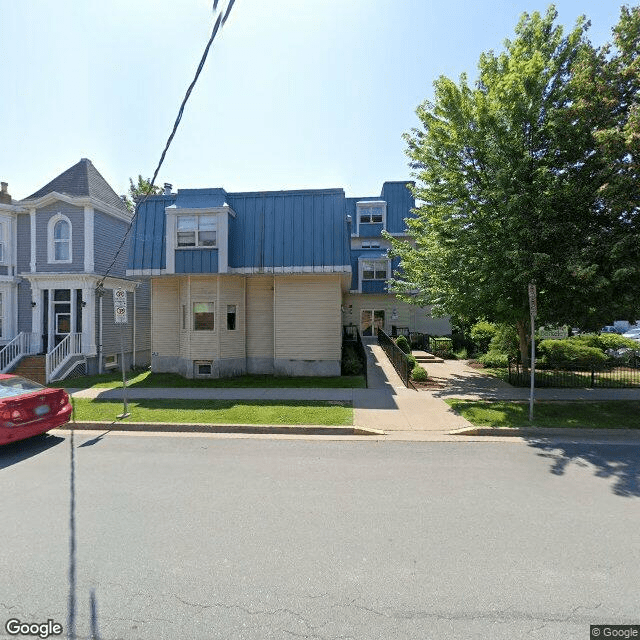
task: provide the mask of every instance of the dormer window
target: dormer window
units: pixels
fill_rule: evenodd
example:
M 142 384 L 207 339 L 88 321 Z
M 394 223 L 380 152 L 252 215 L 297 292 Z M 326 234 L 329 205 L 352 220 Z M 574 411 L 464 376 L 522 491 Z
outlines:
M 384 229 L 386 226 L 386 201 L 362 201 L 356 203 L 357 209 L 357 219 L 359 235 L 365 235 L 368 233 L 375 235 L 379 235 L 379 228 L 364 227 L 368 230 L 360 229 L 360 225 L 381 225 Z
M 198 248 L 212 248 L 217 246 L 217 221 L 215 215 L 191 215 L 187 216 L 177 216 L 177 231 L 176 244 L 177 248 L 185 248 L 189 247 Z
M 53 263 L 57 262 L 72 263 L 72 226 L 69 218 L 60 213 L 49 219 L 48 230 L 48 262 Z
M 360 216 L 360 223 L 363 224 L 373 223 L 374 224 L 383 222 L 383 208 L 380 206 L 371 206 L 367 207 L 361 207 Z

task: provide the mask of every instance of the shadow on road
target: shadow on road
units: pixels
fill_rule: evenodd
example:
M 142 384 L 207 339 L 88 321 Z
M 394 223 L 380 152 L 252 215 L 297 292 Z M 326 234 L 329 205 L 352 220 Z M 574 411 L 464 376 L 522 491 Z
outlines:
M 640 447 L 631 445 L 574 443 L 566 443 L 549 440 L 536 439 L 528 442 L 529 446 L 539 450 L 538 455 L 548 460 L 550 464 L 550 473 L 559 476 L 564 475 L 567 468 L 572 464 L 583 466 L 591 465 L 594 469 L 594 476 L 613 480 L 612 490 L 615 495 L 623 497 L 640 497 Z
M 51 448 L 64 442 L 64 438 L 46 433 L 37 436 L 5 445 L 0 447 L 0 470 L 39 454 Z

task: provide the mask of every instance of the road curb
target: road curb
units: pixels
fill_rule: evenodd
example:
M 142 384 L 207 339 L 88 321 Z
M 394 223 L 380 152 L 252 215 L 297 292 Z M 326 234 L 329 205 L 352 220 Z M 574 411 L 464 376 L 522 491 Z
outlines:
M 461 429 L 449 431 L 448 435 L 465 436 L 486 436 L 529 437 L 563 437 L 595 439 L 611 439 L 622 438 L 628 440 L 637 440 L 640 444 L 640 430 L 628 429 L 600 429 L 558 428 L 528 427 L 517 428 L 501 427 L 466 427 Z
M 271 425 L 237 424 L 179 423 L 145 423 L 123 422 L 84 422 L 68 423 L 59 428 L 79 431 L 86 430 L 96 430 L 146 432 L 206 433 L 253 434 L 315 435 L 333 436 L 338 435 L 351 436 L 355 435 L 364 436 L 384 436 L 386 432 L 378 429 L 351 426 L 323 425 Z

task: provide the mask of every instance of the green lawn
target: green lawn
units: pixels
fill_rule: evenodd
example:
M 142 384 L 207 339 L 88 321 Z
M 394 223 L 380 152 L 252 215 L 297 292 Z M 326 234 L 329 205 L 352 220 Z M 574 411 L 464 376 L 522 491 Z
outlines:
M 127 404 L 131 415 L 125 422 L 232 424 L 282 424 L 353 425 L 353 410 L 350 403 L 329 401 L 267 401 L 150 399 L 132 401 Z M 122 413 L 123 405 L 122 401 L 108 401 L 84 399 L 74 399 L 75 417 L 76 422 L 91 421 L 113 422 L 118 414 Z
M 452 408 L 475 426 L 504 427 L 532 427 L 626 429 L 640 429 L 640 401 L 572 402 L 537 402 L 534 406 L 534 421 L 528 422 L 529 408 L 528 403 L 471 401 L 451 399 L 446 401 Z
M 247 375 L 230 378 L 206 379 L 187 379 L 177 374 L 165 373 L 152 373 L 148 370 L 141 373 L 131 372 L 127 380 L 127 387 L 138 388 L 288 388 L 365 388 L 364 376 L 314 377 L 286 377 L 266 375 Z M 122 387 L 122 375 L 117 373 L 108 373 L 99 375 L 73 378 L 49 385 L 57 387 L 84 389 L 89 388 L 117 388 Z

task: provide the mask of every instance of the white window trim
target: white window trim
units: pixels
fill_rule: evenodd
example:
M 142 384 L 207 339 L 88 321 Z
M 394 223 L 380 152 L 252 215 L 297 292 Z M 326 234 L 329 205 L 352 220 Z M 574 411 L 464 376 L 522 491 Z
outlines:
M 381 257 L 371 258 L 365 256 L 361 256 L 358 261 L 358 293 L 362 293 L 362 284 L 364 280 L 363 276 L 364 266 L 365 262 L 386 262 L 386 275 L 384 279 L 380 278 L 367 278 L 365 282 L 386 282 L 390 277 L 390 272 L 391 262 L 390 258 Z M 375 267 L 374 272 L 375 274 Z
M 10 225 L 5 223 L 4 221 L 0 221 L 0 265 L 8 265 L 8 235 L 7 231 Z
M 191 320 L 190 331 L 194 333 L 210 333 L 212 334 L 217 332 L 219 324 L 216 303 L 216 299 L 196 299 L 191 299 Z M 204 303 L 213 305 L 214 323 L 214 329 L 196 329 L 195 326 L 196 318 L 195 305 Z
M 382 207 L 382 223 L 362 223 L 365 224 L 382 224 L 382 228 L 386 230 L 387 205 L 386 201 L 379 200 L 377 201 L 361 201 L 356 203 L 356 223 L 357 235 L 360 236 L 360 218 L 363 211 L 368 208 L 377 207 L 375 208 Z
M 176 250 L 205 250 L 218 249 L 219 242 L 218 221 L 218 215 L 214 213 L 209 213 L 195 214 L 189 213 L 187 214 L 179 213 L 176 215 L 175 246 Z M 194 231 L 196 244 L 193 246 L 180 246 L 178 242 L 178 221 L 182 217 L 196 218 L 197 227 Z M 200 219 L 205 217 L 214 219 L 215 227 L 216 240 L 214 245 L 199 245 Z
M 61 213 L 58 213 L 51 217 L 48 223 L 47 243 L 48 263 L 53 264 L 69 264 L 73 262 L 73 225 L 68 217 Z M 66 221 L 69 226 L 69 259 L 61 260 L 55 260 L 54 226 L 61 220 Z
M 108 355 L 104 355 L 104 366 L 106 369 L 115 368 L 118 366 L 118 354 L 112 354 Z

